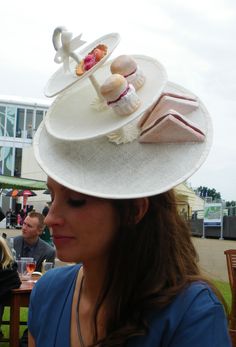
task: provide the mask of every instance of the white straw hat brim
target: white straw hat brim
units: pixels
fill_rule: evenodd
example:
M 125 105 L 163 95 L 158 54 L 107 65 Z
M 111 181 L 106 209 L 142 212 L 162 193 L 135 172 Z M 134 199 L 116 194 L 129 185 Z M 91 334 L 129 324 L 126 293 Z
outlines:
M 46 174 L 59 183 L 75 191 L 98 197 L 118 199 L 148 196 L 162 193 L 174 187 L 189 178 L 204 162 L 209 152 L 212 141 L 212 123 L 207 111 L 202 102 L 198 98 L 199 106 L 191 115 L 191 119 L 199 125 L 206 135 L 204 142 L 196 143 L 141 144 L 136 140 L 127 144 L 117 145 L 108 141 L 107 136 L 81 141 L 70 141 L 56 138 L 49 133 L 43 123 L 34 137 L 34 146 L 35 156 L 39 164 Z M 192 93 L 178 85 L 168 82 L 168 88 L 174 92 L 182 92 Z

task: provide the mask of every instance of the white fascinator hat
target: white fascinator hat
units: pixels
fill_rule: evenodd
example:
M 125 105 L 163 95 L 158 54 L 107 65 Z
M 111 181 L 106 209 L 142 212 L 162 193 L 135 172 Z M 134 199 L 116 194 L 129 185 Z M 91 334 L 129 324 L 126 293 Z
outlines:
M 57 95 L 36 133 L 33 144 L 36 160 L 47 175 L 69 189 L 97 197 L 117 199 L 124 199 L 155 195 L 165 192 L 186 180 L 197 171 L 206 159 L 212 143 L 212 124 L 207 109 L 199 98 L 189 90 L 168 80 L 165 68 L 155 57 L 140 55 L 125 56 L 110 58 L 111 54 L 121 39 L 116 33 L 106 35 L 88 45 L 77 53 L 76 49 L 86 43 L 81 40 L 81 35 L 75 38 L 63 27 L 58 27 L 53 34 L 53 41 L 56 52 L 55 61 L 64 65 L 56 71 L 49 80 L 45 88 L 45 94 L 50 97 Z M 123 74 L 126 85 L 125 91 L 120 90 L 120 94 L 111 105 L 101 93 L 102 86 L 110 86 L 109 81 L 113 68 L 121 61 L 136 67 L 127 75 Z M 128 93 L 135 94 L 136 105 L 134 109 L 121 115 L 114 106 L 121 105 L 121 110 L 127 110 L 130 101 Z M 101 47 L 103 51 L 98 61 L 93 57 Z M 139 85 L 133 82 L 138 79 Z

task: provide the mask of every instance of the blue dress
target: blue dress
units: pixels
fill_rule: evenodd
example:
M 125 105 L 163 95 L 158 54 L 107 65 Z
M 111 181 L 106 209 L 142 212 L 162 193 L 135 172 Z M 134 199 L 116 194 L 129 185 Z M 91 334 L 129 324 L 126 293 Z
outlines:
M 130 347 L 228 347 L 231 345 L 227 329 L 227 323 L 222 305 L 218 300 L 213 292 L 206 284 L 199 282 L 195 282 L 182 292 L 165 308 L 150 314 L 149 321 L 149 335 L 133 337 L 128 340 L 125 346 Z M 70 327 L 71 307 L 77 275 L 80 265 L 58 268 L 49 271 L 39 280 L 32 291 L 30 304 L 28 324 L 29 330 L 35 339 L 37 347 L 70 347 Z

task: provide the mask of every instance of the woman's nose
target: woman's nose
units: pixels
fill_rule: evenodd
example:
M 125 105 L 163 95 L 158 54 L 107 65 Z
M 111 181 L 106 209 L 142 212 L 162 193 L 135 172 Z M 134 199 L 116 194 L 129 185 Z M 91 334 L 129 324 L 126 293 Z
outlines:
M 47 215 L 44 221 L 47 226 L 52 227 L 56 225 L 63 225 L 64 223 L 63 211 L 62 210 L 59 206 L 61 206 L 62 205 L 57 205 L 55 204 L 57 203 L 53 202 L 50 207 Z

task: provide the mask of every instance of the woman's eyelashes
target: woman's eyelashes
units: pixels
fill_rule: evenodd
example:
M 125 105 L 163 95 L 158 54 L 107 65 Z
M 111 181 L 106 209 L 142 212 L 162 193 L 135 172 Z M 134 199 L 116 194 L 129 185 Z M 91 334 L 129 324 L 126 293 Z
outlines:
M 72 207 L 80 207 L 86 204 L 86 200 L 84 199 L 75 199 L 69 198 L 68 200 L 68 204 Z
M 86 199 L 84 198 L 72 198 L 68 197 L 67 199 L 65 196 L 64 200 L 65 198 L 64 202 L 65 201 L 72 207 L 80 207 L 86 204 Z M 50 208 L 54 201 L 54 196 L 51 196 L 51 201 L 47 202 Z

